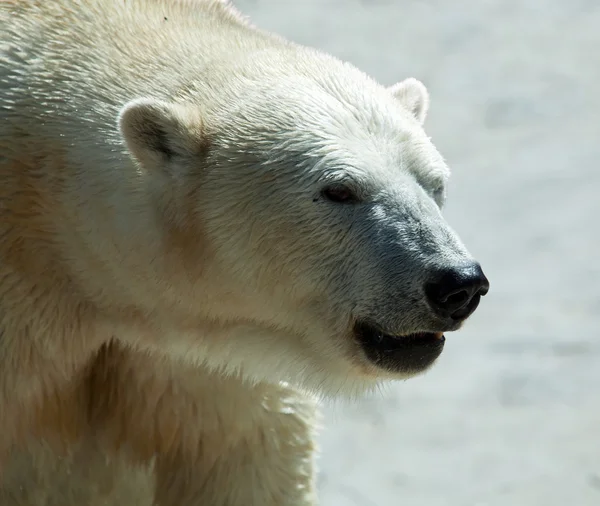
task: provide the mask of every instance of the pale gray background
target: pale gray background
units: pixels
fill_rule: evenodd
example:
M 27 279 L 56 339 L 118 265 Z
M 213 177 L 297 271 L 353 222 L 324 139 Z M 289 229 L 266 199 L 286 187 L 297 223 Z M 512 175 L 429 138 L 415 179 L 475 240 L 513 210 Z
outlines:
M 349 60 L 387 86 L 409 75 L 421 79 L 431 91 L 432 105 L 426 128 L 454 171 L 445 215 L 481 261 L 491 281 L 491 291 L 464 330 L 450 336 L 438 365 L 424 377 L 391 386 L 384 394 L 350 405 L 327 407 L 322 440 L 320 491 L 323 506 L 600 506 L 600 132 L 600 2 L 596 0 L 401 0 L 390 1 L 236 0 L 237 4 L 257 25 Z

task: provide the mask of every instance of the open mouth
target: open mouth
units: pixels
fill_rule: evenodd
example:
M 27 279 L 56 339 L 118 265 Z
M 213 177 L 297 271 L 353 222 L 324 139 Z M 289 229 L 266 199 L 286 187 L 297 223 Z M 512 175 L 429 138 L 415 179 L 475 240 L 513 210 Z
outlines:
M 432 365 L 442 352 L 445 340 L 443 333 L 426 331 L 403 335 L 392 335 L 384 332 L 377 326 L 367 321 L 357 321 L 353 330 L 356 338 L 369 360 L 380 367 L 396 373 L 416 373 L 424 371 Z

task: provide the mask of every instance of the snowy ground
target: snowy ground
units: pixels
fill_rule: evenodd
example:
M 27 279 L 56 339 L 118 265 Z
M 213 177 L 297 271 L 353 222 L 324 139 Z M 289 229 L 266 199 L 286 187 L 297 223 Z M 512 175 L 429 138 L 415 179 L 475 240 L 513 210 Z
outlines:
M 454 170 L 446 215 L 481 262 L 491 282 L 491 291 L 464 330 L 451 336 L 437 366 L 424 377 L 394 385 L 383 395 L 352 405 L 327 407 L 322 446 L 320 489 L 323 506 L 600 506 L 600 51 L 600 3 L 596 0 L 388 0 L 236 0 L 236 4 L 260 26 L 351 61 L 386 85 L 411 75 L 424 81 L 433 95 L 427 129 Z

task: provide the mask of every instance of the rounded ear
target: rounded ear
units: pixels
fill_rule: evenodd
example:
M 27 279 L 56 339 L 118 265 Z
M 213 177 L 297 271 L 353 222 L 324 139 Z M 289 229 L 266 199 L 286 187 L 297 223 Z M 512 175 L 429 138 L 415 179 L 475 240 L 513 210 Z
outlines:
M 190 159 L 206 148 L 206 144 L 198 115 L 191 112 L 179 105 L 148 98 L 139 98 L 131 101 L 124 105 L 119 114 L 118 121 L 119 129 L 128 149 L 144 168 L 151 169 L 158 167 L 165 169 L 172 162 L 183 159 Z
M 424 123 L 429 107 L 429 94 L 424 84 L 420 81 L 414 78 L 408 78 L 388 88 L 391 92 L 402 104 L 417 120 L 421 125 Z

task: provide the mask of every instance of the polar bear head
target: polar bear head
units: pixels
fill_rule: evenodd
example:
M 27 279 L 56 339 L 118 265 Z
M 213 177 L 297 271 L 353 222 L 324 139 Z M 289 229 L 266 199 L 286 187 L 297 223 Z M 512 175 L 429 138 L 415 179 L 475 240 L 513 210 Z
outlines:
M 310 54 L 260 57 L 230 70 L 220 84 L 200 93 L 196 87 L 176 99 L 142 98 L 124 105 L 118 122 L 126 145 L 150 178 L 159 178 L 174 211 L 161 219 L 175 221 L 182 212 L 197 225 L 183 231 L 203 268 L 188 276 L 201 295 L 189 308 L 211 324 L 207 335 L 181 338 L 178 349 L 203 349 L 199 355 L 211 366 L 243 372 L 248 378 L 291 381 L 325 392 L 373 384 L 382 378 L 405 378 L 424 371 L 439 357 L 444 345 L 444 332 L 456 330 L 471 315 L 489 288 L 485 275 L 441 214 L 449 172 L 444 161 L 422 128 L 430 102 L 425 87 L 412 77 L 386 89 L 350 65 L 320 54 Z

